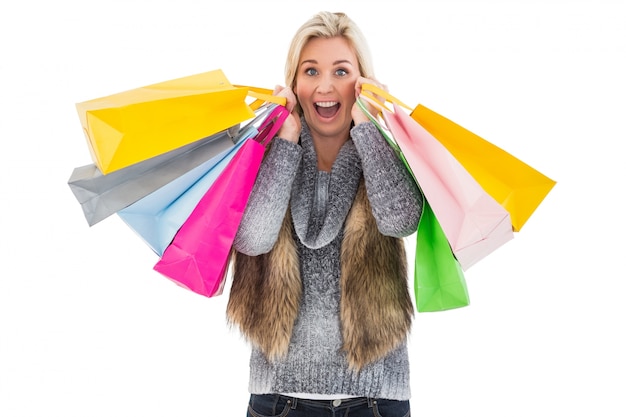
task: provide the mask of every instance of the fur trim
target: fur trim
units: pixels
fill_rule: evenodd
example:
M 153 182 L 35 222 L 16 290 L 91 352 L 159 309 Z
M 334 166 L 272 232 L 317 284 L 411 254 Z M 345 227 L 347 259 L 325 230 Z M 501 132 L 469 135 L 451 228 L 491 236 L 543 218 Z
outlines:
M 253 257 L 234 252 L 233 282 L 227 307 L 227 317 L 230 324 L 236 324 L 248 340 L 260 348 L 270 361 L 284 356 L 287 352 L 293 328 L 299 309 L 302 293 L 302 283 L 300 277 L 299 261 L 291 223 L 287 215 L 283 224 L 276 245 L 269 253 Z M 236 279 L 240 275 L 244 275 L 243 279 Z
M 378 231 L 366 194 L 364 185 L 361 184 L 355 200 L 355 206 L 360 210 L 351 210 L 346 222 L 342 247 L 341 297 L 341 318 L 344 347 L 350 367 L 357 370 L 370 363 L 383 357 L 401 343 L 409 332 L 414 311 L 407 284 L 406 255 L 402 239 L 382 235 Z

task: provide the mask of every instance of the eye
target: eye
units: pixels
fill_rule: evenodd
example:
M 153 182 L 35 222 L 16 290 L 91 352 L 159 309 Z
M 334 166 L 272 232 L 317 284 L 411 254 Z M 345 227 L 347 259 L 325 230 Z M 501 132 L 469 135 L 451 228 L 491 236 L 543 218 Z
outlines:
M 341 77 L 348 75 L 348 72 L 344 69 L 337 69 L 335 74 Z
M 304 71 L 304 73 L 307 75 L 312 76 L 317 75 L 317 70 L 313 68 L 309 68 Z

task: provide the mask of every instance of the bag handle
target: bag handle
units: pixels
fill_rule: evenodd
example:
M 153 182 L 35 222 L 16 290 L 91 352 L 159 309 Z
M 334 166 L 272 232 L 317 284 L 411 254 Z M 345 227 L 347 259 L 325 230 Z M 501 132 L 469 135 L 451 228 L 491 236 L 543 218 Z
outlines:
M 380 101 L 373 97 L 371 97 L 367 94 L 363 94 L 363 90 L 361 94 L 356 101 L 360 109 L 367 115 L 370 120 L 377 128 L 386 141 L 398 155 L 402 154 L 401 150 L 399 146 L 396 142 L 391 133 L 380 121 L 375 115 L 372 115 L 362 101 L 367 101 L 379 110 L 383 112 L 383 109 L 388 110 Z
M 366 83 L 361 86 L 361 94 L 365 97 L 377 104 L 383 108 L 387 108 L 384 104 L 384 102 L 381 102 L 374 94 L 384 98 L 385 100 L 398 105 L 411 111 L 414 109 L 407 105 L 397 98 L 386 91 L 379 87 L 369 83 Z
M 385 101 L 398 105 L 412 111 L 413 109 L 391 94 L 387 91 L 377 86 L 370 83 L 364 83 L 361 87 L 361 91 L 359 96 L 357 99 L 357 103 L 361 109 L 376 126 L 391 147 L 395 150 L 397 154 L 401 155 L 402 153 L 399 146 L 387 128 L 382 125 L 377 116 L 371 114 L 365 106 L 364 107 L 363 101 L 367 101 L 381 112 L 386 111 L 390 113 L 394 112 L 385 105 Z M 379 97 L 385 98 L 382 102 Z
M 277 105 L 264 120 L 258 129 L 258 133 L 254 140 L 266 147 L 272 139 L 273 139 L 290 113 L 284 105 Z
M 273 95 L 273 90 L 268 89 L 259 87 L 240 85 L 234 85 L 234 87 L 247 89 L 248 96 L 252 97 L 256 99 L 249 105 L 253 110 L 257 110 L 260 106 L 267 102 L 269 102 L 283 106 L 287 105 L 286 104 L 286 98 Z

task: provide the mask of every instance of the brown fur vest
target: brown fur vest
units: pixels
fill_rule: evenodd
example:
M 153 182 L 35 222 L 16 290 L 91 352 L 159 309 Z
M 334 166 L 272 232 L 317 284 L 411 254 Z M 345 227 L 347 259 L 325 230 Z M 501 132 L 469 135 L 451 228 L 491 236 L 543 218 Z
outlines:
M 407 286 L 407 261 L 402 239 L 385 236 L 379 233 L 362 182 L 346 220 L 341 252 L 341 291 L 340 314 L 342 329 L 343 345 L 350 367 L 357 370 L 370 363 L 383 357 L 405 339 L 409 331 L 414 310 Z M 289 209 L 276 243 L 269 253 L 252 257 L 237 252 L 234 256 L 233 280 L 227 308 L 228 321 L 238 326 L 246 338 L 261 350 L 269 360 L 280 358 L 287 353 L 293 327 L 299 308 L 302 290 L 298 257 L 291 218 Z

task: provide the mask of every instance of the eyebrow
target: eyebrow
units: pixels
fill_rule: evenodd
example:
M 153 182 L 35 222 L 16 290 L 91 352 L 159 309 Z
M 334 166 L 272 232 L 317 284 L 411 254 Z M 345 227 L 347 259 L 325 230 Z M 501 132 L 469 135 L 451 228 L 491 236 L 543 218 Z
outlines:
M 351 61 L 349 60 L 337 60 L 332 63 L 332 65 L 336 65 L 346 63 L 352 65 L 353 65 Z M 308 59 L 310 60 L 305 60 L 300 63 L 300 65 L 307 63 L 318 64 L 318 61 L 313 59 Z

